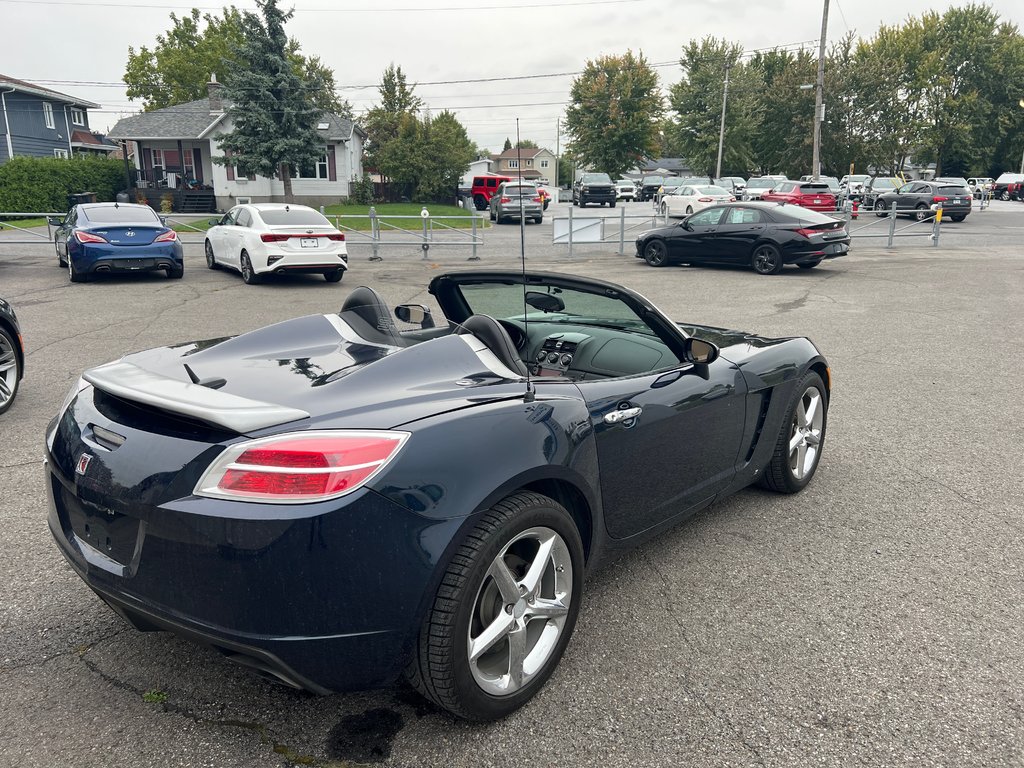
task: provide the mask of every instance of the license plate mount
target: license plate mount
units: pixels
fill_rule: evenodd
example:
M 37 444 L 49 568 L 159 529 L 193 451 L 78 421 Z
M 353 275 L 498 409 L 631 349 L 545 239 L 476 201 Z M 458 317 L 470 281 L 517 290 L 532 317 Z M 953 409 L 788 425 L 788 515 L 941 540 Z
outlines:
M 300 238 L 300 247 L 305 248 L 317 248 L 319 245 L 319 238 Z

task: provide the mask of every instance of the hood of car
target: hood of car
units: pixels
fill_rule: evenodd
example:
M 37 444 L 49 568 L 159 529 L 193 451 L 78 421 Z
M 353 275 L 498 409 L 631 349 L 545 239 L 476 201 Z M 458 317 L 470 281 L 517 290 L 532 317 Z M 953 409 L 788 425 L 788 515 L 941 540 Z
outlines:
M 86 372 L 86 380 L 118 397 L 250 435 L 288 422 L 294 428 L 357 426 L 361 428 L 389 428 L 446 411 L 523 394 L 523 384 L 490 371 L 463 336 L 449 335 L 409 346 L 360 339 L 335 316 L 315 315 L 291 320 L 238 336 L 157 348 L 126 356 L 117 363 Z

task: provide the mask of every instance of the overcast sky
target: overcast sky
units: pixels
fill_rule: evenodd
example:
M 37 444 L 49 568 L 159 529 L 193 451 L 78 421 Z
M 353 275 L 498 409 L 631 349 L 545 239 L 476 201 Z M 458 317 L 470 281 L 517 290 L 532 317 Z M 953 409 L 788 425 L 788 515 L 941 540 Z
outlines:
M 820 31 L 823 0 L 523 0 L 514 3 L 501 0 L 293 0 L 294 17 L 286 29 L 308 55 L 317 55 L 333 69 L 342 94 L 360 114 L 375 103 L 381 74 L 390 62 L 401 66 L 431 110 L 453 109 L 479 146 L 499 151 L 506 137 L 514 139 L 517 116 L 522 137 L 555 150 L 557 126 L 575 73 L 597 55 L 639 51 L 658 69 L 663 87 L 679 80 L 678 57 L 688 39 L 712 35 L 741 43 L 747 51 L 802 42 L 814 48 Z M 89 114 L 93 129 L 106 130 L 121 116 L 137 112 L 140 106 L 128 101 L 121 83 L 129 46 L 154 45 L 156 35 L 169 28 L 169 12 L 185 13 L 198 4 L 171 0 L 0 0 L 4 41 L 0 49 L 0 72 L 103 105 Z M 928 10 L 966 4 L 937 0 L 831 0 L 827 36 L 834 41 L 850 31 L 869 38 L 882 23 L 893 24 Z M 994 0 L 990 4 L 1003 19 L 1024 27 L 1024 0 Z M 524 76 L 531 79 L 470 83 L 451 81 Z M 218 13 L 223 4 L 199 0 L 198 7 Z M 239 0 L 238 8 L 256 8 L 252 0 Z

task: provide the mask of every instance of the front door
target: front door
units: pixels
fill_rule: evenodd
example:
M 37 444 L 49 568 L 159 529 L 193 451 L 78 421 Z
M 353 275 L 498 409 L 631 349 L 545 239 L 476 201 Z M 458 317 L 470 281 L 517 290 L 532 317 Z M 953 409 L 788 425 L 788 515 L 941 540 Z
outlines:
M 718 259 L 724 262 L 738 264 L 749 264 L 754 245 L 763 235 L 766 230 L 765 216 L 760 210 L 736 206 L 728 208 L 715 236 L 714 253 Z
M 679 234 L 667 238 L 670 257 L 676 261 L 691 262 L 714 261 L 714 238 L 718 223 L 725 209 L 716 207 L 706 209 L 694 214 L 681 224 Z
M 596 437 L 606 529 L 613 538 L 627 538 L 713 498 L 734 476 L 745 422 L 745 386 L 737 366 L 721 358 L 707 366 L 682 365 L 670 370 L 624 378 L 577 382 L 587 404 Z M 621 419 L 623 411 L 632 418 Z

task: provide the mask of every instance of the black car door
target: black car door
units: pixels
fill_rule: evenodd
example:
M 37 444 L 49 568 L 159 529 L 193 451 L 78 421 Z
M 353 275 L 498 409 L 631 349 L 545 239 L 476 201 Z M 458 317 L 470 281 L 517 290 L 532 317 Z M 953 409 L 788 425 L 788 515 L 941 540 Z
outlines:
M 676 228 L 672 235 L 667 238 L 669 255 L 672 260 L 696 263 L 715 260 L 714 249 L 714 235 L 725 208 L 716 207 L 702 210 L 694 214 Z
M 729 206 L 713 237 L 714 242 L 713 249 L 717 259 L 723 262 L 748 264 L 754 244 L 765 235 L 768 225 L 765 215 L 761 210 L 736 206 Z
M 713 498 L 734 476 L 745 419 L 745 385 L 737 367 L 721 358 L 706 366 L 682 364 L 672 369 L 631 377 L 577 382 L 587 404 L 596 438 L 605 526 L 613 538 L 626 538 Z

